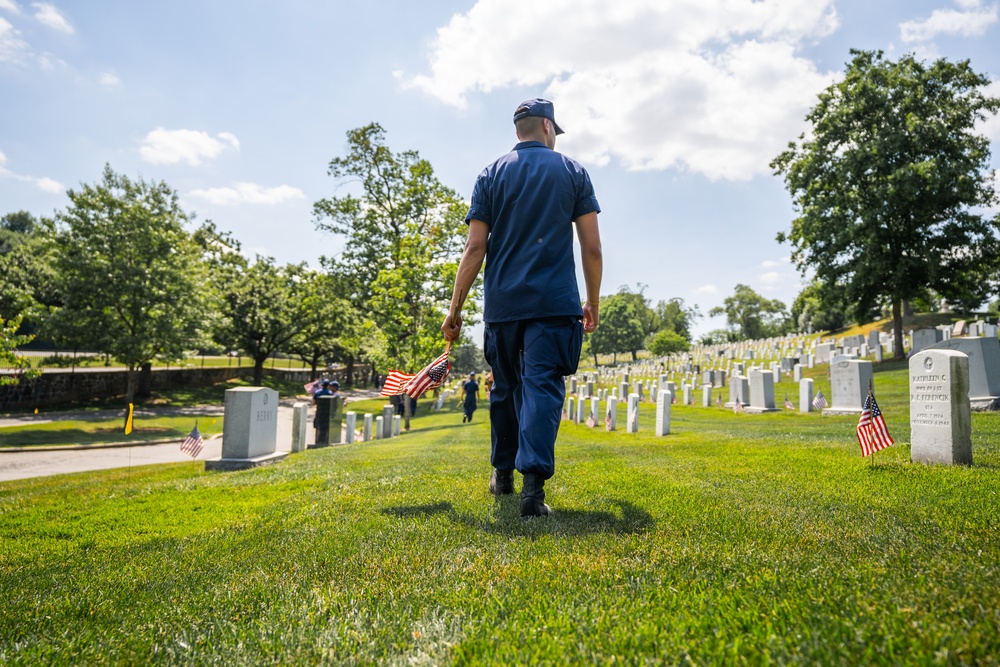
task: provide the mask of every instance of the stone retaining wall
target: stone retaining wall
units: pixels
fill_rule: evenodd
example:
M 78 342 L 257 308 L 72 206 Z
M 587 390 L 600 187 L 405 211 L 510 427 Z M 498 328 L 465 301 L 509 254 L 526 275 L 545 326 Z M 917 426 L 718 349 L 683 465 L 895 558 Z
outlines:
M 127 375 L 123 369 L 94 371 L 77 369 L 75 373 L 70 370 L 46 370 L 40 377 L 14 385 L 0 386 L 0 412 L 17 409 L 56 406 L 74 402 L 122 396 L 126 393 Z M 209 385 L 252 373 L 252 368 L 244 367 L 209 368 L 153 369 L 151 373 L 151 389 L 158 390 Z

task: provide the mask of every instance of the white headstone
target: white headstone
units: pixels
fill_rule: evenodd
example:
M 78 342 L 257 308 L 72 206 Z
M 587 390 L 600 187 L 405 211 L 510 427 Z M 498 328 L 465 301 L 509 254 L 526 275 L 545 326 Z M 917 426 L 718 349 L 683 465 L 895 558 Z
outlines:
M 664 436 L 670 434 L 670 424 L 672 396 L 669 391 L 661 390 L 658 394 L 656 406 L 655 436 Z
M 920 352 L 923 349 L 942 341 L 943 337 L 942 332 L 937 329 L 921 329 L 912 332 L 911 344 L 910 347 L 912 353 Z
M 685 384 L 683 388 L 683 405 L 691 405 L 693 397 L 692 396 L 692 385 Z
M 966 338 L 952 338 L 936 344 L 929 349 L 949 349 L 963 353 L 968 357 L 969 375 L 969 396 L 971 408 L 978 411 L 1000 409 L 1000 339 L 985 337 L 970 337 Z
M 367 413 L 364 415 L 363 426 L 363 441 L 366 442 L 372 440 L 373 432 L 373 416 L 371 413 Z
M 616 396 L 612 396 L 608 398 L 607 405 L 608 430 L 612 431 L 616 431 L 617 413 L 617 404 L 618 400 Z
M 291 452 L 295 453 L 306 451 L 306 441 L 308 429 L 308 403 L 302 402 L 296 402 L 293 406 L 293 416 L 292 435 Z
M 399 436 L 401 432 L 401 425 L 402 417 L 399 415 L 394 415 L 392 421 L 392 431 L 391 435 L 394 437 Z
M 374 439 L 383 439 L 386 437 L 385 432 L 385 419 L 383 415 L 380 415 L 375 418 Z
M 803 377 L 802 365 L 800 363 L 796 363 L 793 367 L 793 382 L 800 382 Z
M 626 430 L 627 433 L 634 433 L 638 432 L 638 416 L 639 412 L 638 408 L 640 400 L 639 394 L 633 393 L 628 395 L 627 427 Z
M 831 406 L 825 410 L 823 414 L 860 414 L 863 408 L 864 401 L 868 394 L 869 384 L 873 377 L 872 362 L 867 360 L 859 360 L 840 357 L 831 364 Z
M 575 422 L 576 420 L 575 403 L 575 399 L 572 395 L 568 398 L 567 411 L 567 420 Z
M 749 383 L 750 405 L 746 411 L 749 413 L 755 413 L 776 411 L 775 406 L 773 372 L 756 369 L 750 372 Z
M 955 350 L 927 349 L 912 356 L 909 363 L 910 387 L 911 460 L 915 462 L 971 465 L 972 461 L 971 434 L 971 414 L 968 396 L 969 390 L 968 356 Z
M 345 416 L 346 432 L 345 443 L 350 444 L 355 442 L 355 435 L 357 419 L 356 411 L 347 411 Z
M 395 408 L 392 404 L 383 406 L 382 411 L 382 428 L 378 430 L 378 437 L 385 439 L 391 438 L 393 434 L 392 429 L 392 421 L 395 414 Z M 407 396 L 404 395 L 400 397 L 405 401 L 410 399 Z
M 811 412 L 813 408 L 812 404 L 814 396 L 814 380 L 811 378 L 803 378 L 799 384 L 799 390 L 800 412 L 805 413 Z
M 238 470 L 272 463 L 287 457 L 288 452 L 276 452 L 278 393 L 272 389 L 259 387 L 239 387 L 225 391 L 225 399 L 222 453 L 221 458 L 206 460 L 205 465 L 206 470 Z
M 703 390 L 703 394 L 702 407 L 711 407 L 713 385 L 709 384 L 704 384 L 702 388 Z

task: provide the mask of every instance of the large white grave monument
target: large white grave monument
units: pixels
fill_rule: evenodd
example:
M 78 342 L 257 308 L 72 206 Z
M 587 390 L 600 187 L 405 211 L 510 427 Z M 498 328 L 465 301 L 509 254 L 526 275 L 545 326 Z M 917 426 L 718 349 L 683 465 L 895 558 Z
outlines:
M 289 452 L 276 452 L 278 393 L 272 389 L 260 387 L 241 387 L 226 390 L 225 399 L 222 453 L 221 458 L 206 460 L 205 470 L 238 470 L 270 464 L 286 458 Z
M 839 415 L 860 414 L 873 377 L 873 371 L 872 362 L 867 360 L 848 359 L 843 357 L 838 357 L 831 365 L 831 406 L 824 410 L 823 414 Z
M 969 338 L 950 338 L 934 345 L 928 349 L 949 349 L 961 352 L 968 357 L 969 367 L 969 396 L 971 409 L 977 411 L 996 410 L 1000 409 L 1000 339 L 984 337 L 971 337 Z
M 915 462 L 970 465 L 972 461 L 971 434 L 971 416 L 969 397 L 969 358 L 956 350 L 927 349 L 912 356 L 909 363 L 911 448 L 911 460 Z

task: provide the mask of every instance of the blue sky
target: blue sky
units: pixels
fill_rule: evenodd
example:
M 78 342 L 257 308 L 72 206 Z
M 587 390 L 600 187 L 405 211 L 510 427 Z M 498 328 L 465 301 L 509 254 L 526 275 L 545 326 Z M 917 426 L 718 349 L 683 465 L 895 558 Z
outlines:
M 376 120 L 385 127 L 392 150 L 415 149 L 432 162 L 441 180 L 466 197 L 479 170 L 514 144 L 512 111 L 522 99 L 541 95 L 553 100 L 564 134 L 556 148 L 586 164 L 601 202 L 605 265 L 604 294 L 641 282 L 652 301 L 680 297 L 708 312 L 741 282 L 790 306 L 802 283 L 774 234 L 788 228 L 793 213 L 788 194 L 766 164 L 805 128 L 803 120 L 817 93 L 841 74 L 851 47 L 972 61 L 973 68 L 1000 82 L 998 3 L 980 0 L 858 2 L 829 0 L 549 0 L 543 3 L 491 0 L 421 3 L 398 1 L 281 2 L 230 1 L 150 3 L 0 0 L 0 213 L 22 209 L 47 216 L 66 205 L 65 189 L 97 180 L 106 161 L 119 173 L 165 181 L 178 191 L 185 209 L 234 233 L 247 251 L 315 265 L 319 256 L 339 253 L 338 240 L 315 231 L 311 202 L 345 189 L 326 175 L 326 164 L 345 149 L 345 131 Z M 983 125 L 997 147 L 1000 121 Z M 698 333 L 724 324 L 706 317 L 696 327 Z

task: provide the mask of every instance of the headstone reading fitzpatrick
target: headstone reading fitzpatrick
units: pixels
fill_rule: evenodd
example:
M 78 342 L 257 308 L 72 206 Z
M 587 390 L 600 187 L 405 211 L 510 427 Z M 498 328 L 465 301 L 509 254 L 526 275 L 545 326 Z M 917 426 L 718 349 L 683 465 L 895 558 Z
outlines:
M 638 433 L 638 410 L 640 399 L 638 394 L 633 393 L 628 395 L 627 425 L 626 430 L 627 433 Z
M 867 360 L 848 359 L 841 357 L 831 364 L 831 397 L 832 405 L 823 411 L 824 414 L 839 415 L 847 415 L 860 414 L 863 408 L 863 403 L 868 394 L 869 384 L 873 377 L 872 362 Z
M 606 417 L 607 421 L 606 428 L 611 431 L 616 431 L 617 413 L 617 404 L 618 400 L 616 396 L 612 396 L 608 398 L 607 405 L 607 413 Z
M 661 390 L 658 394 L 656 406 L 655 436 L 664 436 L 670 434 L 670 422 L 672 397 L 669 391 Z
M 355 411 L 348 411 L 346 414 L 346 418 L 345 425 L 346 423 L 345 441 L 347 444 L 351 444 L 355 442 L 355 435 L 357 420 L 356 422 L 357 416 Z
M 774 384 L 772 372 L 756 369 L 750 372 L 749 383 L 750 406 L 746 408 L 746 412 L 751 414 L 776 411 L 774 397 Z
M 814 396 L 814 380 L 811 378 L 803 378 L 799 384 L 799 390 L 800 412 L 805 413 L 811 412 L 813 408 L 812 404 Z
M 975 411 L 990 411 L 1000 409 L 1000 340 L 995 338 L 977 337 L 968 337 L 964 338 L 952 338 L 933 345 L 930 349 L 950 349 L 963 353 L 968 357 L 969 377 L 969 397 L 971 409 Z
M 970 404 L 968 398 L 969 388 L 968 357 L 957 350 L 927 349 L 912 356 L 909 362 L 910 390 L 911 462 L 971 465 L 972 461 Z
M 295 453 L 306 451 L 306 444 L 308 428 L 308 403 L 302 402 L 296 402 L 293 406 L 293 418 L 292 435 L 291 452 Z
M 366 442 L 372 440 L 373 434 L 373 415 L 370 413 L 365 413 L 363 420 L 363 441 Z
M 287 458 L 288 452 L 276 452 L 278 393 L 272 389 L 257 387 L 241 387 L 227 390 L 225 396 L 222 454 L 221 458 L 206 460 L 205 470 L 239 470 L 269 464 Z

